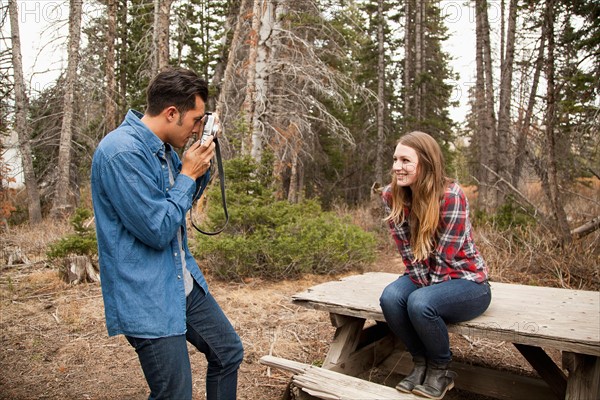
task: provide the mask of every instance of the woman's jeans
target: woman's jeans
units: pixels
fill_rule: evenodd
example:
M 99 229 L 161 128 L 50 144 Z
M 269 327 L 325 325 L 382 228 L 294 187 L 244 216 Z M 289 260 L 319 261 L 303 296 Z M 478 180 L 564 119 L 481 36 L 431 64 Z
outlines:
M 380 303 L 385 319 L 393 333 L 399 337 L 413 356 L 423 356 L 436 364 L 446 364 L 450 362 L 452 354 L 450 350 L 448 332 L 446 324 L 470 320 L 482 314 L 489 306 L 491 299 L 491 293 L 489 283 L 480 284 L 463 279 L 455 279 L 432 285 L 419 288 L 410 279 L 408 275 L 404 275 L 386 287 L 380 298 Z
M 196 283 L 187 298 L 187 334 L 183 335 L 153 339 L 144 339 L 126 336 L 127 340 L 136 350 L 145 376 L 151 391 L 149 399 L 192 400 L 192 377 L 186 339 L 200 351 L 205 354 L 208 364 L 206 378 L 206 399 L 211 400 L 235 400 L 237 389 L 237 372 L 243 358 L 243 350 L 241 340 L 215 300 L 209 293 L 205 294 L 201 287 Z

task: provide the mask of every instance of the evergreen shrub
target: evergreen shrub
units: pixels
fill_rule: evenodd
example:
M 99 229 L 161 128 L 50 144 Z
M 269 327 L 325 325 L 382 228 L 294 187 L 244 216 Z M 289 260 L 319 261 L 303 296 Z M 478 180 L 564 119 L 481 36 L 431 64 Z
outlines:
M 85 226 L 85 222 L 93 215 L 92 211 L 86 208 L 77 208 L 70 222 L 76 232 L 68 235 L 49 245 L 49 249 L 46 254 L 51 260 L 63 258 L 72 255 L 86 255 L 90 256 L 97 255 L 97 243 L 95 229 Z
M 229 225 L 224 232 L 215 236 L 196 234 L 191 247 L 194 254 L 204 267 L 221 279 L 240 279 L 246 277 L 259 277 L 269 279 L 295 278 L 305 273 L 333 274 L 356 269 L 360 270 L 375 259 L 376 239 L 374 235 L 363 230 L 346 218 L 342 218 L 333 213 L 323 211 L 316 200 L 308 200 L 295 204 L 276 199 L 274 190 L 270 188 L 272 172 L 262 165 L 258 165 L 249 157 L 232 159 L 224 164 L 227 187 L 226 195 L 230 217 Z M 221 204 L 219 185 L 215 181 L 206 194 L 205 219 L 200 223 L 205 231 L 221 225 L 224 219 Z M 271 161 L 267 159 L 264 164 L 269 165 Z
M 504 203 L 500 206 L 493 217 L 494 224 L 501 230 L 509 229 L 517 227 L 526 227 L 535 224 L 535 220 L 532 216 L 534 211 L 525 209 L 518 204 L 516 202 L 512 196 L 507 196 Z
M 480 224 L 489 224 L 499 231 L 505 231 L 517 228 L 525 228 L 536 224 L 535 218 L 531 216 L 534 214 L 532 210 L 525 209 L 515 201 L 512 196 L 507 196 L 503 204 L 498 207 L 495 213 L 489 214 L 481 210 L 475 210 L 475 223 Z

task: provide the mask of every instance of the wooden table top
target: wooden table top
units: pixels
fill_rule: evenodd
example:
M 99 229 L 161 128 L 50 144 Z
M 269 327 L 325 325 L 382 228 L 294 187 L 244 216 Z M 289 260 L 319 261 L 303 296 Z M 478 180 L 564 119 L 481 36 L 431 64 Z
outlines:
M 492 294 L 492 303 L 484 314 L 472 320 L 449 326 L 449 331 L 462 334 L 541 347 L 550 347 L 565 351 L 600 356 L 600 292 L 512 284 L 491 282 Z M 293 296 L 292 299 L 295 304 L 332 313 L 381 321 L 385 321 L 379 305 L 379 297 L 386 285 L 398 278 L 398 274 L 371 272 L 317 285 Z

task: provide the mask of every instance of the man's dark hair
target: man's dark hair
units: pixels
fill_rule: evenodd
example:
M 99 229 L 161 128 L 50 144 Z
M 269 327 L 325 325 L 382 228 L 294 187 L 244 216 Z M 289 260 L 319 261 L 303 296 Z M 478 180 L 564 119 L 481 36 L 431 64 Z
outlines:
M 159 73 L 151 82 L 148 87 L 146 92 L 147 104 L 146 113 L 151 116 L 155 116 L 159 114 L 166 108 L 170 106 L 175 106 L 180 113 L 182 114 L 195 107 L 195 96 L 198 95 L 206 103 L 208 99 L 208 87 L 207 83 L 191 70 L 180 68 L 170 68 Z

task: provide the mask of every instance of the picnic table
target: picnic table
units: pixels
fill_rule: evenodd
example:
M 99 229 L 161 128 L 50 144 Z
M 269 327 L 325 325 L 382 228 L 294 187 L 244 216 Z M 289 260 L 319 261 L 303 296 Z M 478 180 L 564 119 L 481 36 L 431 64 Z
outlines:
M 501 399 L 567 399 L 600 400 L 600 292 L 587 291 L 492 282 L 492 303 L 484 314 L 470 321 L 449 325 L 450 332 L 497 341 L 512 343 L 538 373 L 538 378 L 461 363 L 453 363 L 451 368 L 459 373 L 455 387 Z M 396 391 L 392 388 L 354 378 L 374 366 L 405 375 L 412 369 L 412 358 L 389 330 L 379 305 L 379 297 L 386 285 L 398 278 L 397 274 L 373 272 L 349 277 L 315 286 L 293 296 L 292 303 L 327 312 L 336 330 L 322 368 L 268 356 L 261 359 L 264 364 L 280 367 L 294 372 L 294 383 L 312 396 L 323 399 L 415 399 L 420 397 Z M 562 353 L 561 368 L 555 363 L 544 349 L 559 349 Z

